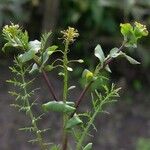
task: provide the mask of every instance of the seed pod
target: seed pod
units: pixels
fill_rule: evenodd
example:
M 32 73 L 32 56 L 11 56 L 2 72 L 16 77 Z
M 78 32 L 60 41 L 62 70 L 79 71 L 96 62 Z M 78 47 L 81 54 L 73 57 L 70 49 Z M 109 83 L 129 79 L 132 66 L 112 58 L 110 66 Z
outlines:
M 84 148 L 83 150 L 92 150 L 92 146 L 93 144 L 92 143 L 88 143 Z
M 70 119 L 68 120 L 66 125 L 66 129 L 70 129 L 76 126 L 77 125 L 78 125 L 83 123 L 81 119 L 76 115 L 75 115 Z
M 65 113 L 71 113 L 75 111 L 75 108 L 69 105 L 64 103 L 65 102 L 59 101 L 60 102 L 52 101 L 50 102 L 49 102 L 45 104 L 42 105 L 43 110 L 47 112 L 50 111 L 58 112 Z

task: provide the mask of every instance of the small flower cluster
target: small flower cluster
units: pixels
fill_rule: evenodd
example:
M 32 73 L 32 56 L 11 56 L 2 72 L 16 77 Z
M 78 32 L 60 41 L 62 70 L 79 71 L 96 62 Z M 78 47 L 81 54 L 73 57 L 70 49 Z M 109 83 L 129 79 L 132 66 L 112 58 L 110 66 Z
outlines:
M 15 36 L 16 34 L 20 32 L 20 28 L 18 24 L 14 25 L 12 22 L 11 25 L 8 25 L 4 26 L 3 31 L 3 33 L 7 33 L 11 35 L 11 36 Z
M 147 36 L 148 35 L 148 31 L 145 25 L 141 24 L 142 23 L 135 22 L 134 25 L 132 25 L 129 23 L 120 24 L 121 30 L 122 35 L 124 36 L 124 40 L 126 41 L 126 45 L 124 46 L 129 47 L 137 47 L 137 40 L 143 37 L 143 36 Z
M 73 43 L 75 41 L 75 37 L 76 39 L 79 35 L 78 30 L 74 28 L 70 27 L 68 27 L 68 29 L 60 32 L 63 34 L 62 40 L 63 38 L 65 42 Z
M 136 22 L 135 22 L 134 26 L 135 24 L 135 31 L 140 34 L 142 35 L 140 36 L 147 36 L 148 35 L 148 31 L 146 27 L 147 26 L 140 23 Z

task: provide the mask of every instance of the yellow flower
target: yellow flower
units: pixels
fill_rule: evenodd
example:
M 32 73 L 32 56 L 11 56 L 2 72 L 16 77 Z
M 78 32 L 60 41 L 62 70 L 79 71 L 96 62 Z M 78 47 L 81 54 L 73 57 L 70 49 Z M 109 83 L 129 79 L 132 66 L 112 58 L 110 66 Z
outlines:
M 5 25 L 3 29 L 3 33 L 7 33 L 13 36 L 14 35 L 18 34 L 20 30 L 20 28 L 18 24 L 14 25 L 12 22 L 11 25 Z
M 141 34 L 141 36 L 147 36 L 148 34 L 148 29 L 147 31 L 146 25 L 141 24 L 141 23 L 136 22 L 134 23 L 135 25 L 135 30 L 137 33 L 135 34 Z
M 65 42 L 72 43 L 75 41 L 75 37 L 76 39 L 79 35 L 78 30 L 72 27 L 68 27 L 68 29 L 60 32 L 63 34 L 62 40 L 63 38 Z

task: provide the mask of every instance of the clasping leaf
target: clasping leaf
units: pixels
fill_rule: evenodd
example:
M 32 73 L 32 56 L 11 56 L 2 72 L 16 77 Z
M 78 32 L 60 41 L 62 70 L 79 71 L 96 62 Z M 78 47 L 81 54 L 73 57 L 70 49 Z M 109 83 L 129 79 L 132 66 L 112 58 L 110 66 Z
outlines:
M 83 123 L 81 119 L 76 115 L 75 115 L 70 119 L 68 120 L 66 125 L 66 129 L 70 129 L 78 125 Z
M 69 105 L 64 103 L 65 102 L 59 101 L 60 102 L 55 101 L 51 101 L 51 102 L 46 103 L 42 105 L 42 107 L 44 111 L 51 111 L 65 113 L 71 113 L 75 111 L 75 107 Z

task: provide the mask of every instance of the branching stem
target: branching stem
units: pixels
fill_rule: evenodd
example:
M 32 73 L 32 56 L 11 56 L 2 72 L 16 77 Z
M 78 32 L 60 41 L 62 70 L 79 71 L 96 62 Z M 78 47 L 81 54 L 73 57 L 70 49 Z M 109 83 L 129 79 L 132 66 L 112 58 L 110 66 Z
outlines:
M 89 129 L 93 123 L 97 115 L 101 110 L 102 112 L 102 107 L 105 102 L 110 96 L 110 95 L 111 94 L 107 95 L 101 103 L 100 105 L 94 113 L 91 118 L 83 132 L 81 137 L 77 145 L 76 150 L 81 150 L 83 142 L 84 142 L 85 137 L 87 134 L 89 130 Z
M 41 149 L 42 150 L 47 150 L 45 146 L 41 135 L 39 131 L 40 131 L 37 126 L 35 119 L 35 118 L 31 109 L 31 108 L 28 97 L 27 96 L 25 100 L 26 100 L 27 107 L 29 108 L 28 112 L 32 122 L 33 128 L 34 126 L 35 133 L 37 137 L 38 143 Z M 24 74 L 22 66 L 20 66 L 21 72 L 21 76 L 23 85 L 25 85 L 26 84 L 24 76 Z M 23 90 L 25 96 L 26 95 L 28 94 L 26 88 L 26 86 L 23 86 Z
M 71 115 L 72 118 L 75 113 L 76 113 L 77 109 L 82 101 L 84 96 L 88 90 L 94 82 L 94 80 L 92 81 L 90 81 L 83 90 L 79 96 L 76 102 L 76 106 L 75 104 L 76 108 L 76 109 L 74 113 L 72 114 Z M 97 69 L 95 72 L 96 74 L 101 70 L 102 70 L 110 63 L 112 63 L 110 62 L 114 59 L 112 57 L 108 57 L 110 58 L 106 59 L 102 67 L 100 67 L 99 63 L 97 68 L 96 66 L 96 70 Z M 123 50 L 124 46 L 126 42 L 127 41 L 124 41 L 118 50 L 118 53 Z

